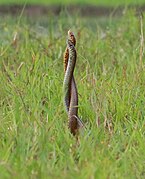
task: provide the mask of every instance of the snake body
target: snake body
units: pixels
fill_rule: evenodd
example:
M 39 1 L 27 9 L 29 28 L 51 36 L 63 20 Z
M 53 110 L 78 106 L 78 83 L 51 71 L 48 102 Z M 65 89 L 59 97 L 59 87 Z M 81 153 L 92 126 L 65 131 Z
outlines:
M 74 99 L 75 97 L 76 105 L 78 105 L 78 94 L 76 85 L 75 80 L 73 75 L 72 73 L 71 87 L 70 85 L 69 90 L 70 90 L 68 96 L 65 98 L 68 98 L 64 101 L 66 101 L 65 104 L 67 112 L 69 111 L 70 101 L 72 95 Z M 67 68 L 69 57 L 69 50 L 66 46 L 66 49 L 64 55 L 64 69 L 66 75 L 66 73 Z M 75 47 L 76 41 L 76 40 L 74 35 L 69 29 L 68 34 L 68 38 L 72 43 Z M 76 59 L 76 54 L 75 57 Z
M 75 46 L 76 40 L 72 32 L 70 31 L 68 31 L 68 36 L 67 47 L 64 54 L 64 69 L 65 73 L 64 82 L 64 101 L 66 108 L 67 114 L 68 112 L 69 123 L 69 127 L 72 134 L 75 135 L 77 132 L 80 126 L 80 121 L 78 117 L 78 94 L 75 80 L 73 74 L 75 66 L 77 56 Z

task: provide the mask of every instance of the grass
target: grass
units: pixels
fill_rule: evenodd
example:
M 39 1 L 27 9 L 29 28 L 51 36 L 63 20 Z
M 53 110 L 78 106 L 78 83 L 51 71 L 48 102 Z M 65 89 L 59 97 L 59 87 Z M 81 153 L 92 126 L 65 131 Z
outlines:
M 98 1 L 94 0 L 90 0 L 88 3 L 88 0 L 73 0 L 73 2 L 70 0 L 40 0 L 42 1 L 38 0 L 19 0 L 21 1 L 15 0 L 10 0 L 4 1 L 6 0 L 0 0 L 0 4 L 25 4 L 23 3 L 30 4 L 38 4 L 45 5 L 56 4 L 69 5 L 70 3 L 73 4 L 88 4 L 104 6 L 111 6 L 128 5 L 130 4 L 135 5 L 140 5 L 145 4 L 144 0 L 110 0 L 112 1 L 108 0 L 96 0 Z
M 133 11 L 126 11 L 123 17 L 116 19 L 109 18 L 107 19 L 87 19 L 76 17 L 73 18 L 64 12 L 57 18 L 46 17 L 39 19 L 32 19 L 24 17 L 19 18 L 5 17 L 0 22 L 0 87 L 0 178 L 25 178 L 101 178 L 145 178 L 145 113 L 144 109 L 145 103 L 145 92 L 144 88 L 145 76 L 143 45 L 142 41 L 143 37 L 145 20 L 140 19 Z M 87 127 L 86 131 L 82 131 L 79 137 L 79 144 L 77 144 L 75 138 L 72 137 L 67 127 L 67 116 L 63 106 L 63 92 L 62 87 L 64 74 L 62 61 L 67 32 L 70 27 L 77 37 L 77 48 L 78 55 L 75 73 L 79 94 L 79 114 Z M 97 124 L 100 120 L 99 128 Z

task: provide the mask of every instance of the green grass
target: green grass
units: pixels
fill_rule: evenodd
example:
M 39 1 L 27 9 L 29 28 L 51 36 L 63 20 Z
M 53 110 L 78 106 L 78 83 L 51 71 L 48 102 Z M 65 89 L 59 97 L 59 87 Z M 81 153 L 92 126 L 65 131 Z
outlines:
M 86 0 L 57 0 L 28 0 L 0 0 L 0 4 L 25 4 L 23 3 L 32 4 L 43 4 L 41 5 L 58 4 L 66 5 L 71 4 L 90 4 L 94 5 L 109 6 L 113 6 L 126 5 L 130 4 L 135 5 L 140 5 L 145 4 L 145 1 L 143 0 L 88 0 L 90 1 Z
M 141 30 L 145 33 L 144 26 L 141 28 L 141 21 L 139 17 L 135 16 L 133 11 L 125 12 L 123 17 L 116 19 L 109 18 L 107 19 L 85 19 L 77 17 L 72 17 L 63 13 L 57 18 L 46 17 L 39 19 L 18 18 L 4 17 L 0 22 L 0 123 L 0 178 L 4 179 L 23 178 L 21 179 L 34 178 L 83 178 L 98 178 L 102 179 L 109 178 L 145 178 L 145 112 L 144 108 L 145 104 L 145 67 L 144 69 L 145 56 L 141 54 L 142 45 L 141 40 L 142 35 Z M 79 139 L 79 144 L 77 144 L 75 138 L 71 136 L 67 127 L 67 116 L 63 103 L 63 91 L 62 87 L 64 74 L 62 61 L 67 33 L 70 28 L 74 31 L 77 39 L 77 48 L 78 55 L 75 73 L 79 94 L 79 114 L 87 127 L 87 131 L 81 132 Z M 110 131 L 108 127 L 104 128 L 104 120 L 110 127 Z M 97 127 L 98 118 L 101 124 Z M 145 20 L 143 20 L 143 25 L 145 24 Z

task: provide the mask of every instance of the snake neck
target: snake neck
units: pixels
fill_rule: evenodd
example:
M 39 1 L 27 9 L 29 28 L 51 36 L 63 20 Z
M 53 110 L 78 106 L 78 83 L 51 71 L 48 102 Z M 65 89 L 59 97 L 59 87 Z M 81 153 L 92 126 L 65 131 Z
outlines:
M 66 48 L 64 54 L 64 59 L 63 57 L 64 61 L 63 59 L 64 68 L 64 72 L 66 72 L 68 62 L 69 56 L 69 51 L 67 47 Z

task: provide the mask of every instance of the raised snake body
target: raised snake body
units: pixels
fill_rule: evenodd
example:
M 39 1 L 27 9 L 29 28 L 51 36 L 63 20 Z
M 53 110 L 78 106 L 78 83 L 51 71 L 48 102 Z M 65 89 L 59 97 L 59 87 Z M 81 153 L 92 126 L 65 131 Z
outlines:
M 73 74 L 75 66 L 77 56 L 75 46 L 76 41 L 74 36 L 72 32 L 70 31 L 68 31 L 68 34 L 67 47 L 64 54 L 64 69 L 65 73 L 64 82 L 64 101 L 66 108 L 67 114 L 68 112 L 69 123 L 69 127 L 72 134 L 75 135 L 77 132 L 80 126 L 82 125 L 79 118 L 78 117 L 78 94 L 76 85 L 75 80 Z

